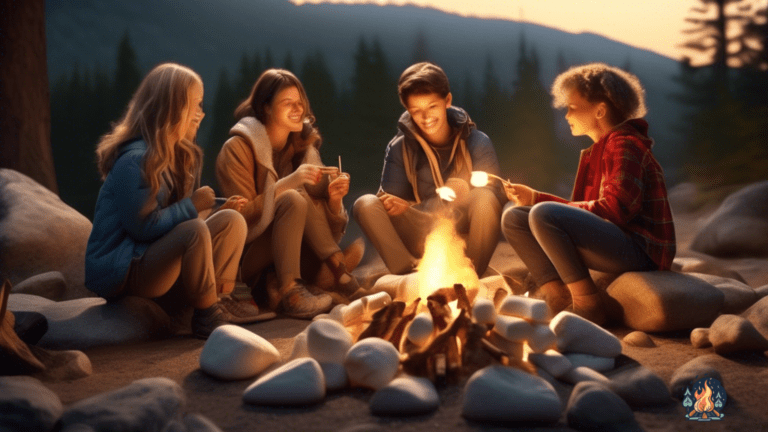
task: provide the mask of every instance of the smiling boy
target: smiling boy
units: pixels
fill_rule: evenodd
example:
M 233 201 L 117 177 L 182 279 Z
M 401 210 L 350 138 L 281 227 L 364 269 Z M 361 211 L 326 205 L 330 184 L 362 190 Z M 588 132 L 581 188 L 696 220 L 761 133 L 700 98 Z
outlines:
M 483 275 L 499 240 L 499 223 L 502 205 L 508 199 L 497 183 L 483 187 L 470 188 L 471 171 L 482 171 L 499 176 L 499 165 L 495 150 L 488 136 L 476 128 L 466 111 L 453 105 L 448 78 L 440 67 L 427 61 L 409 66 L 401 75 L 397 86 L 400 100 L 406 110 L 399 119 L 398 132 L 387 146 L 379 192 L 362 196 L 354 204 L 354 217 L 391 272 L 397 274 L 405 274 L 414 270 L 424 251 L 424 241 L 432 226 L 435 211 L 441 204 L 436 189 L 445 186 L 452 188 L 458 196 L 453 204 L 457 217 L 456 228 L 467 240 L 466 252 L 479 276 Z

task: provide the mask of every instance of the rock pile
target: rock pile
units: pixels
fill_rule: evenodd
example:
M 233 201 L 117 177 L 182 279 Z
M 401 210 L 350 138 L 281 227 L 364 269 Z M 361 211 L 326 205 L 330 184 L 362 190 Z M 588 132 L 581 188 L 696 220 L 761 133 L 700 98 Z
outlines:
M 185 413 L 184 409 L 186 401 L 182 388 L 175 382 L 166 378 L 150 378 L 138 380 L 125 387 L 82 400 L 65 408 L 58 397 L 37 379 L 24 376 L 0 377 L 0 421 L 0 430 L 31 430 L 43 432 L 55 431 L 95 431 L 99 430 L 142 431 L 221 432 L 218 427 L 201 415 Z
M 615 370 L 616 359 L 622 353 L 622 344 L 612 333 L 574 314 L 564 311 L 549 321 L 545 302 L 527 297 L 510 295 L 495 304 L 488 299 L 478 298 L 472 306 L 473 321 L 488 329 L 487 337 L 507 356 L 510 365 L 529 365 L 520 367 L 507 366 L 499 362 L 472 371 L 464 387 L 462 414 L 465 418 L 487 422 L 533 422 L 556 423 L 565 415 L 572 427 L 623 427 L 636 425 L 632 408 L 663 404 L 671 401 L 668 388 L 660 378 L 647 369 Z M 295 338 L 291 355 L 285 362 L 275 361 L 275 348 L 258 337 L 241 334 L 249 330 L 227 325 L 217 329 L 203 348 L 200 359 L 201 368 L 210 375 L 223 379 L 257 378 L 243 393 L 243 402 L 260 405 L 302 406 L 322 402 L 328 392 L 351 387 L 362 387 L 374 390 L 369 407 L 374 416 L 405 416 L 429 413 L 438 409 L 440 402 L 435 384 L 429 378 L 405 374 L 400 361 L 408 355 L 398 351 L 409 344 L 420 348 L 435 337 L 435 326 L 429 313 L 416 314 L 405 331 L 401 347 L 395 347 L 390 341 L 377 337 L 368 337 L 354 342 L 361 322 L 392 302 L 388 294 L 380 293 L 359 300 L 359 304 L 342 305 L 327 315 L 317 318 Z M 569 401 L 562 401 L 554 386 L 577 385 Z M 236 340 L 237 349 L 222 349 L 221 344 L 228 339 Z M 602 419 L 592 414 L 596 410 L 608 410 L 612 415 Z

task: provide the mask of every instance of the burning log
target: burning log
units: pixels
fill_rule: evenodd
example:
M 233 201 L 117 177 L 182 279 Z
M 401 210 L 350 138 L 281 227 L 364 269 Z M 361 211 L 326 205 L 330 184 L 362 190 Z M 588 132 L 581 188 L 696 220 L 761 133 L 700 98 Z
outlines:
M 440 292 L 435 292 L 427 298 L 427 307 L 432 317 L 435 328 L 439 331 L 445 329 L 450 321 L 452 316 L 452 312 L 448 302 L 449 302 L 444 293 Z
M 413 320 L 417 313 L 418 307 L 421 299 L 417 298 L 411 305 L 408 312 L 400 318 L 398 323 L 393 330 L 389 340 L 398 350 L 401 344 L 401 340 L 404 333 L 405 329 L 409 322 Z
M 467 295 L 467 291 L 463 285 L 459 283 L 454 284 L 453 288 L 457 298 L 457 308 L 466 310 L 471 312 L 471 304 L 470 300 Z
M 465 329 L 469 325 L 470 321 L 465 310 L 461 310 L 458 317 L 446 328 L 437 335 L 428 345 L 417 351 L 409 355 L 406 359 L 402 361 L 403 370 L 410 375 L 427 377 L 434 382 L 439 376 L 438 363 L 437 358 L 443 358 L 448 369 L 445 372 L 446 378 L 456 375 L 460 366 L 460 358 L 458 358 L 459 364 L 454 367 L 450 366 L 457 360 L 453 358 L 458 356 L 457 334 L 461 329 Z M 456 346 L 456 352 L 454 355 L 452 346 Z
M 368 327 L 359 335 L 357 341 L 359 341 L 369 337 L 378 337 L 386 340 L 388 336 L 397 324 L 397 320 L 402 316 L 405 308 L 405 303 L 401 301 L 395 301 L 386 306 L 373 314 L 372 320 Z
M 483 368 L 497 362 L 505 364 L 505 354 L 500 350 L 487 342 L 484 338 L 488 328 L 484 325 L 474 323 L 470 323 L 464 332 L 464 337 L 459 336 L 462 341 L 462 374 L 468 375 L 479 369 Z M 485 346 L 490 344 L 490 348 Z

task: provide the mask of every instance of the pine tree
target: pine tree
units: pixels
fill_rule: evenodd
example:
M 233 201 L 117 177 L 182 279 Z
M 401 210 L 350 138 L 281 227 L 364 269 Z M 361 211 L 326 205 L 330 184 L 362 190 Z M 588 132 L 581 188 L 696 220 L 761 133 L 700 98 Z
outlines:
M 426 36 L 423 29 L 419 29 L 416 34 L 415 39 L 413 52 L 411 58 L 411 64 L 426 61 L 430 61 L 431 57 L 429 51 Z
M 142 73 L 138 65 L 137 57 L 130 41 L 130 36 L 127 29 L 118 45 L 115 72 L 115 76 L 113 84 L 113 107 L 112 117 L 116 119 L 127 104 L 140 83 L 142 78 Z
M 215 162 L 222 145 L 229 138 L 229 130 L 234 124 L 234 111 L 239 102 L 238 97 L 235 93 L 228 74 L 226 70 L 222 68 L 219 74 L 218 84 L 214 94 L 210 113 L 206 113 L 205 121 L 210 122 L 209 135 L 203 143 L 198 137 L 198 144 L 204 149 L 204 158 L 202 179 L 201 184 L 209 185 L 216 189 L 218 185 L 215 176 Z

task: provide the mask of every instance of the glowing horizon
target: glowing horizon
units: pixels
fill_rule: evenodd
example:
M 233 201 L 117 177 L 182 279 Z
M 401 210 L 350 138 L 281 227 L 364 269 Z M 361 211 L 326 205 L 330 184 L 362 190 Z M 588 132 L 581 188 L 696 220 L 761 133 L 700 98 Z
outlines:
M 462 0 L 288 0 L 297 5 L 308 3 L 316 4 L 322 3 L 372 4 L 381 5 L 409 5 L 432 8 L 457 15 L 485 19 L 500 19 L 526 22 L 549 27 L 572 33 L 588 32 L 596 34 L 677 60 L 693 54 L 683 50 L 678 46 L 686 40 L 682 32 L 688 25 L 684 20 L 692 6 L 700 5 L 699 0 L 645 0 L 641 2 L 619 2 L 615 0 L 500 0 L 475 0 L 470 3 Z M 625 19 L 617 19 L 618 15 Z

